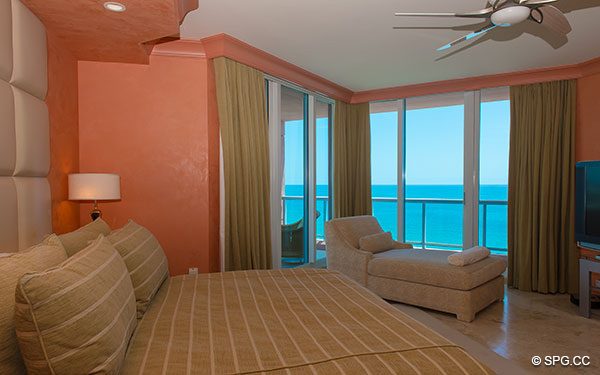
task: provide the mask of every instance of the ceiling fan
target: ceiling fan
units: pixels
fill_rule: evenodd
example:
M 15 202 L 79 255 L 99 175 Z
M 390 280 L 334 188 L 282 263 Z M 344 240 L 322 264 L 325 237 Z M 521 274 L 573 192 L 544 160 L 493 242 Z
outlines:
M 560 1 L 560 0 L 489 0 L 485 9 L 470 12 L 460 13 L 395 13 L 396 16 L 411 17 L 450 17 L 484 19 L 489 19 L 489 23 L 480 29 L 447 44 L 437 49 L 439 51 L 443 51 L 451 48 L 458 44 L 467 41 L 491 31 L 498 27 L 509 27 L 523 22 L 529 20 L 546 27 L 557 33 L 564 35 L 570 33 L 572 29 L 570 23 L 561 10 L 549 4 Z

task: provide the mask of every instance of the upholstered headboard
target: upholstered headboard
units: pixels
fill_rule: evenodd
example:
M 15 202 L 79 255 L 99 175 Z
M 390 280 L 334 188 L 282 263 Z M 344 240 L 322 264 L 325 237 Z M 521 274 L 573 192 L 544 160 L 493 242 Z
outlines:
M 50 165 L 50 148 L 48 111 L 45 101 L 47 89 L 47 50 L 45 28 L 35 15 L 18 0 L 0 0 L 0 252 L 11 252 L 28 247 L 42 240 L 44 236 L 52 231 L 51 218 L 51 201 L 49 184 L 47 178 Z

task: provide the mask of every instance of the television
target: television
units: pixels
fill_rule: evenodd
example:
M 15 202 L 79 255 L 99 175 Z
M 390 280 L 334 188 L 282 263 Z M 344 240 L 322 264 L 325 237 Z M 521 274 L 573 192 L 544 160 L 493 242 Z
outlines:
M 576 168 L 575 227 L 575 233 L 576 241 L 580 243 L 584 246 L 588 246 L 595 249 L 600 249 L 600 161 L 588 161 L 576 163 Z

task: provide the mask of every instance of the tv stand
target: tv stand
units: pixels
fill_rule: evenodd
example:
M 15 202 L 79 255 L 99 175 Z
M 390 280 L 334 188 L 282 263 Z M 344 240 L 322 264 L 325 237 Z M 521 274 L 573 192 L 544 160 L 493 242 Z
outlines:
M 600 273 L 600 262 L 596 262 L 582 257 L 579 261 L 580 267 L 579 297 L 579 311 L 581 316 L 588 318 L 590 317 L 591 293 L 591 289 L 599 290 L 596 288 L 591 287 L 591 273 Z

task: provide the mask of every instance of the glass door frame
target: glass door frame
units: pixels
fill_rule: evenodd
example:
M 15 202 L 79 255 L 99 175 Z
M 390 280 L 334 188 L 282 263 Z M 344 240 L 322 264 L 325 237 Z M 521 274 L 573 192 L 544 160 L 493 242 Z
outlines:
M 309 199 L 305 199 L 305 216 L 310 215 L 305 221 L 306 230 L 304 231 L 305 241 L 308 247 L 308 262 L 313 263 L 316 259 L 316 107 L 316 100 L 331 105 L 331 111 L 334 111 L 335 101 L 325 96 L 305 89 L 292 83 L 265 74 L 268 91 L 269 154 L 270 160 L 270 215 L 272 254 L 272 261 L 273 269 L 281 268 L 282 251 L 281 246 L 281 218 L 282 212 L 281 181 L 281 158 L 282 142 L 281 121 L 282 117 L 281 108 L 281 90 L 282 85 L 307 95 L 305 111 L 308 121 L 305 131 L 307 147 L 305 147 L 305 193 Z M 330 204 L 333 199 L 332 192 L 332 181 L 330 177 L 329 184 L 329 194 Z M 329 159 L 330 176 L 333 166 L 332 152 L 330 150 Z M 332 139 L 329 137 L 329 149 L 332 150 Z M 335 123 L 330 122 L 330 132 Z M 332 115 L 329 121 L 334 121 Z
M 479 244 L 479 211 L 480 171 L 479 160 L 480 150 L 481 94 L 481 90 L 464 91 L 464 145 L 463 200 L 463 250 Z M 397 183 L 398 187 L 397 224 L 398 241 L 405 242 L 406 184 L 406 99 L 391 100 L 395 102 L 398 113 L 398 179 Z

